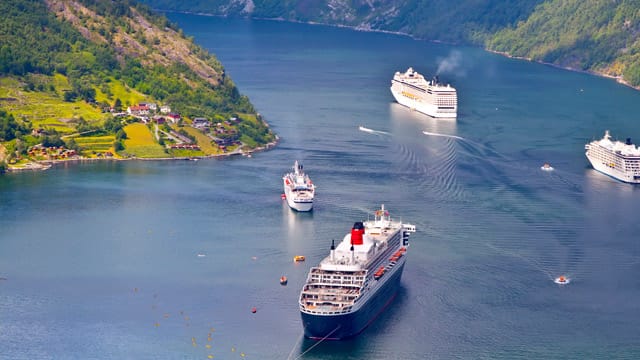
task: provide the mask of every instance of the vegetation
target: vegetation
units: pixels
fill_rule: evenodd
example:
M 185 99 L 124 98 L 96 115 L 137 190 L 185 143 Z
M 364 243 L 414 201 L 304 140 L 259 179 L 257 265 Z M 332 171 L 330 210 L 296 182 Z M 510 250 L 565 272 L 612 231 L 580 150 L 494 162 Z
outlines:
M 143 151 L 128 149 L 138 138 L 124 139 L 129 136 L 122 128 L 125 122 L 144 121 L 143 117 L 114 117 L 113 113 L 141 103 L 166 104 L 183 117 L 229 118 L 231 114 L 240 113 L 255 117 L 255 110 L 246 96 L 241 95 L 232 80 L 225 75 L 223 67 L 215 57 L 197 45 L 164 17 L 153 14 L 148 7 L 129 0 L 118 1 L 102 0 L 7 0 L 0 3 L 3 20 L 0 24 L 0 147 L 0 161 L 27 155 L 28 148 L 56 137 L 46 144 L 62 144 L 88 155 L 119 148 L 140 157 L 157 155 L 156 150 Z M 253 144 L 259 146 L 275 139 L 275 135 L 269 130 L 264 142 Z M 155 145 L 167 156 L 157 139 L 151 137 Z
M 236 15 L 337 24 L 364 29 L 391 31 L 406 33 L 419 38 L 454 43 L 465 43 L 483 46 L 490 50 L 574 69 L 599 73 L 622 78 L 633 86 L 640 87 L 640 1 L 636 0 L 506 0 L 463 0 L 454 2 L 443 0 L 401 0 L 379 1 L 357 0 L 285 0 L 258 0 L 248 1 L 206 0 L 195 2 L 179 2 L 167 0 L 143 0 L 156 8 L 200 12 L 224 15 Z M 249 3 L 255 6 L 244 6 Z

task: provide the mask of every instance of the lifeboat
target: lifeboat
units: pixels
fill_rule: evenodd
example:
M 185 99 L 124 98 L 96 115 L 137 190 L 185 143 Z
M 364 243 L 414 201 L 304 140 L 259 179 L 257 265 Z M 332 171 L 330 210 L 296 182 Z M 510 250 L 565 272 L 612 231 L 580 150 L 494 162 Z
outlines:
M 285 285 L 287 285 L 288 281 L 287 277 L 283 275 L 284 276 L 281 276 L 280 280 L 280 284 L 284 286 Z
M 385 268 L 384 267 L 380 267 L 374 274 L 374 278 L 377 280 L 378 279 L 384 274 L 385 270 Z
M 305 261 L 305 256 L 301 255 L 297 255 L 293 257 L 295 263 L 296 262 L 300 262 Z

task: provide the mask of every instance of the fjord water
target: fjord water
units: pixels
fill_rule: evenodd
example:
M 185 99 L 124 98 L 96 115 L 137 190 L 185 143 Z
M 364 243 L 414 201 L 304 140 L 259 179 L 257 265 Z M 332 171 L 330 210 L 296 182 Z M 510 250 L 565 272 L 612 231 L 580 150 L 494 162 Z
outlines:
M 640 304 L 638 220 L 640 193 L 636 186 L 621 183 L 593 171 L 584 155 L 584 144 L 610 130 L 615 138 L 640 137 L 640 93 L 607 79 L 506 58 L 476 49 L 417 41 L 402 36 L 309 25 L 169 14 L 195 41 L 216 54 L 238 86 L 282 139 L 277 148 L 248 157 L 194 161 L 136 161 L 61 165 L 40 173 L 11 174 L 0 178 L 0 358 L 17 359 L 208 359 L 387 359 L 639 358 L 640 354 Z M 303 339 L 296 298 L 309 268 L 328 254 L 331 239 L 341 239 L 355 221 L 364 219 L 383 202 L 393 215 L 416 225 L 400 290 L 392 305 L 359 336 L 349 341 L 319 343 Z M 411 67 L 429 76 L 436 73 L 459 90 L 459 117 L 456 121 L 432 119 L 395 104 L 388 89 L 393 72 Z M 318 187 L 313 213 L 293 213 L 281 199 L 281 177 L 298 159 Z M 559 287 L 552 280 L 565 273 L 572 282 Z M 556 169 L 550 173 L 539 170 L 546 161 Z M 293 263 L 293 255 L 306 255 L 306 263 Z M 277 283 L 281 274 L 290 278 L 287 287 Z

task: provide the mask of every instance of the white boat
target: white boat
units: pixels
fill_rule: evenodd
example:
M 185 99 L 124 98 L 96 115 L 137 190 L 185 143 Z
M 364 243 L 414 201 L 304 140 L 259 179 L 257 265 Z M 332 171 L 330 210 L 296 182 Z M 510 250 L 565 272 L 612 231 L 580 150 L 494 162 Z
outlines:
M 546 171 L 553 171 L 554 169 L 549 163 L 545 163 L 541 166 L 541 170 Z
M 630 138 L 626 138 L 626 142 L 616 141 L 612 141 L 609 131 L 607 129 L 602 139 L 593 141 L 585 145 L 585 155 L 595 170 L 621 181 L 629 183 L 640 183 L 640 149 L 633 144 Z
M 437 76 L 430 81 L 425 80 L 424 76 L 415 71 L 412 67 L 410 67 L 405 73 L 396 72 L 391 83 L 390 89 L 396 101 L 401 104 L 415 110 L 430 116 L 438 118 L 457 118 L 457 94 L 456 89 L 450 86 L 439 83 Z
M 285 174 L 283 178 L 284 195 L 289 206 L 293 209 L 299 211 L 312 211 L 315 192 L 315 186 L 307 174 L 303 170 L 303 166 L 299 165 L 298 161 L 295 161 L 292 172 Z

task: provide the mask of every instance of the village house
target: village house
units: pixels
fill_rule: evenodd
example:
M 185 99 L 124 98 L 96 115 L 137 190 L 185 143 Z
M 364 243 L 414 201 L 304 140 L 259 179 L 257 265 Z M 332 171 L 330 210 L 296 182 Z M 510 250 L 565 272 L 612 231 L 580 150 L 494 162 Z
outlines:
M 204 130 L 209 128 L 210 127 L 210 123 L 208 119 L 200 117 L 198 117 L 193 119 L 192 126 L 197 129 Z
M 146 105 L 135 105 L 133 106 L 129 106 L 127 109 L 127 113 L 130 115 L 136 116 L 149 115 L 150 111 L 149 112 L 149 107 Z
M 181 120 L 181 116 L 179 114 L 175 113 L 171 113 L 167 115 L 167 119 L 173 123 L 176 123 L 180 121 Z
M 170 106 L 166 105 L 162 105 L 160 108 L 160 112 L 163 114 L 166 114 L 171 113 L 171 109 Z

